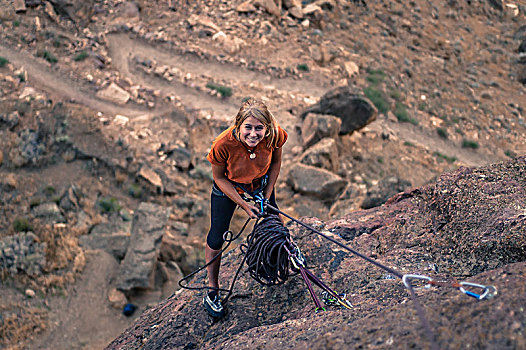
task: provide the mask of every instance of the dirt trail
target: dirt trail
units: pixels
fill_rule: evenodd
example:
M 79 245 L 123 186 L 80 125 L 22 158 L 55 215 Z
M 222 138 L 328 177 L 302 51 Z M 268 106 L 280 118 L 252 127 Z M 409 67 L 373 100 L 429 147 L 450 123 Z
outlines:
M 162 79 L 147 75 L 134 69 L 130 64 L 135 56 L 152 59 L 160 65 L 165 65 L 178 68 L 183 72 L 195 76 L 204 76 L 209 77 L 215 81 L 228 81 L 230 86 L 240 89 L 254 82 L 258 82 L 268 89 L 275 89 L 292 93 L 301 93 L 317 99 L 328 90 L 328 83 L 323 81 L 313 82 L 306 79 L 280 78 L 275 78 L 265 74 L 240 67 L 231 64 L 204 60 L 192 54 L 181 55 L 151 46 L 139 39 L 131 39 L 127 34 L 111 34 L 106 37 L 109 47 L 109 51 L 113 67 L 126 77 L 135 82 L 153 89 L 159 89 L 165 93 L 179 96 L 186 106 L 199 109 L 212 110 L 215 115 L 232 116 L 237 112 L 238 106 L 231 101 L 214 97 L 205 92 L 199 91 L 176 81 L 168 82 Z
M 53 349 L 58 350 L 77 349 L 94 350 L 103 348 L 118 334 L 131 325 L 143 310 L 139 310 L 130 318 L 125 317 L 120 311 L 112 308 L 107 301 L 108 282 L 115 278 L 119 265 L 111 255 L 101 250 L 88 252 L 88 260 L 81 279 L 74 285 L 69 285 L 66 291 L 67 296 L 57 296 L 49 298 L 50 308 L 55 311 L 50 314 L 50 329 L 38 337 L 32 345 L 31 349 Z
M 139 39 L 132 39 L 126 34 L 109 34 L 107 38 L 112 65 L 122 76 L 151 89 L 159 90 L 166 95 L 172 94 L 180 97 L 184 106 L 195 109 L 209 110 L 218 118 L 229 118 L 236 113 L 238 107 L 231 100 L 218 98 L 175 81 L 170 82 L 134 69 L 130 63 L 136 55 L 142 57 L 154 59 L 160 64 L 176 67 L 183 72 L 193 75 L 208 76 L 215 80 L 228 81 L 230 85 L 240 88 L 254 82 L 259 82 L 269 89 L 273 88 L 293 94 L 299 93 L 317 99 L 330 88 L 327 82 L 319 81 L 310 81 L 306 79 L 277 78 L 230 64 L 204 60 L 192 54 L 180 55 L 148 44 Z M 132 118 L 140 116 L 148 118 L 164 113 L 172 108 L 168 105 L 159 105 L 156 109 L 151 110 L 137 106 L 120 106 L 95 97 L 95 91 L 92 87 L 64 76 L 60 71 L 54 70 L 43 60 L 18 50 L 0 44 L 0 55 L 27 71 L 30 81 L 35 87 L 45 91 L 55 98 L 71 100 L 110 115 L 122 114 Z M 369 126 L 372 131 L 390 131 L 401 140 L 417 144 L 431 151 L 455 157 L 461 162 L 469 166 L 479 166 L 502 160 L 503 157 L 491 151 L 464 149 L 450 140 L 441 139 L 407 123 L 392 123 L 381 117 Z M 276 106 L 281 109 L 286 106 Z M 294 124 L 288 120 L 287 124 Z
M 81 104 L 89 107 L 96 111 L 99 111 L 109 115 L 122 114 L 132 117 L 135 116 L 156 115 L 164 112 L 161 110 L 149 110 L 145 108 L 135 107 L 121 106 L 96 98 L 94 89 L 72 79 L 65 78 L 63 73 L 53 69 L 49 64 L 42 59 L 37 58 L 28 53 L 4 46 L 0 44 L 0 56 L 5 57 L 17 67 L 22 67 L 27 71 L 29 83 L 36 88 L 44 91 L 54 98 L 61 100 L 67 100 Z

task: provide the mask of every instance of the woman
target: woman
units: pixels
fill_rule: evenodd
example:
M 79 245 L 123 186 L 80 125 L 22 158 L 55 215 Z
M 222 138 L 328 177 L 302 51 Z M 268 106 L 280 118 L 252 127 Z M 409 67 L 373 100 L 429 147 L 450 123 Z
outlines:
M 212 170 L 214 181 L 211 197 L 211 226 L 207 238 L 207 244 L 205 250 L 205 257 L 207 264 L 220 253 L 224 240 L 223 235 L 228 229 L 236 206 L 241 207 L 251 219 L 257 218 L 258 209 L 240 196 L 246 191 L 250 193 L 261 193 L 273 206 L 277 207 L 275 199 L 274 187 L 280 171 L 283 144 L 286 142 L 288 135 L 278 124 L 263 102 L 249 98 L 242 105 L 234 120 L 234 124 L 218 136 L 213 143 L 207 159 L 212 165 Z M 221 260 L 220 256 L 207 266 L 208 284 L 211 290 L 204 298 L 203 302 L 206 310 L 214 317 L 224 317 L 224 312 L 218 292 L 219 284 L 218 278 Z

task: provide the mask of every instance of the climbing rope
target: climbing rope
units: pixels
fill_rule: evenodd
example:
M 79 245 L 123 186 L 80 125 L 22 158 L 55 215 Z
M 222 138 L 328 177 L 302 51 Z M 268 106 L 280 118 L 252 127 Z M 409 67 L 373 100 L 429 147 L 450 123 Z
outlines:
M 204 285 L 194 286 L 196 285 L 185 285 L 182 283 L 187 281 L 210 265 L 218 258 L 228 249 L 232 242 L 239 238 L 244 231 L 248 223 L 252 219 L 248 218 L 245 222 L 238 234 L 234 238 L 232 231 L 226 231 L 223 236 L 223 238 L 227 244 L 222 248 L 218 254 L 207 263 L 189 274 L 180 279 L 178 283 L 181 288 L 191 290 L 213 290 L 227 292 L 231 294 L 233 289 L 236 278 L 233 280 L 229 289 L 215 288 Z
M 283 284 L 290 275 L 290 271 L 299 272 L 304 280 L 316 306 L 316 311 L 325 310 L 313 290 L 311 282 L 323 289 L 322 295 L 326 305 L 337 304 L 349 309 L 353 306 L 346 300 L 344 294 L 338 294 L 332 290 L 306 268 L 304 256 L 291 238 L 287 228 L 283 226 L 277 214 L 281 214 L 300 225 L 334 243 L 353 254 L 401 279 L 404 285 L 408 290 L 430 343 L 433 350 L 438 349 L 434 334 L 413 288 L 411 280 L 425 281 L 425 287 L 438 286 L 455 288 L 465 294 L 478 300 L 489 299 L 496 295 L 497 291 L 495 287 L 468 282 L 449 282 L 437 281 L 428 276 L 412 274 L 403 274 L 364 255 L 346 245 L 323 233 L 313 227 L 294 218 L 270 204 L 260 193 L 252 197 L 260 211 L 252 232 L 248 235 L 246 244 L 242 244 L 240 248 L 244 256 L 243 260 L 239 266 L 229 289 L 218 289 L 205 286 L 193 286 L 183 285 L 182 282 L 189 279 L 207 267 L 227 249 L 234 240 L 241 236 L 250 219 L 246 221 L 239 233 L 234 238 L 231 231 L 226 231 L 224 239 L 228 244 L 207 264 L 178 281 L 181 288 L 196 290 L 211 289 L 229 292 L 224 301 L 225 305 L 233 291 L 233 287 L 243 265 L 246 261 L 250 276 L 263 285 L 276 285 Z M 267 214 L 270 208 L 273 214 Z M 481 290 L 478 294 L 473 290 Z
M 282 284 L 289 278 L 289 254 L 287 249 L 293 249 L 290 238 L 289 230 L 282 224 L 278 216 L 270 214 L 265 217 L 255 225 L 253 231 L 247 238 L 247 243 L 240 246 L 246 258 L 246 262 L 250 276 L 260 283 L 269 286 Z
M 414 304 L 422 324 L 425 330 L 433 350 L 439 349 L 429 323 L 422 307 L 418 300 L 411 282 L 412 279 L 427 281 L 426 286 L 429 287 L 432 285 L 437 286 L 444 286 L 456 288 L 461 292 L 478 300 L 489 299 L 496 295 L 498 290 L 493 286 L 488 286 L 467 282 L 453 283 L 437 281 L 428 276 L 409 274 L 403 274 L 387 266 L 380 263 L 373 259 L 362 254 L 333 238 L 326 235 L 313 227 L 302 222 L 296 219 L 276 208 L 267 202 L 265 206 L 275 212 L 283 215 L 302 226 L 315 233 L 336 244 L 355 255 L 400 278 L 409 292 Z M 482 293 L 476 293 L 465 288 L 482 289 Z

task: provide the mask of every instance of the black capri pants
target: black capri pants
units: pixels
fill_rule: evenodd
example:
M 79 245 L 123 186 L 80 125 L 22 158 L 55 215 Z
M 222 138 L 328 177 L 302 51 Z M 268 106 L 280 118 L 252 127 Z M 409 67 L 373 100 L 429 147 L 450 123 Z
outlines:
M 211 220 L 210 229 L 207 236 L 207 243 L 210 248 L 214 250 L 220 250 L 224 242 L 224 233 L 229 230 L 231 220 L 237 204 L 231 200 L 228 196 L 221 192 L 215 183 L 214 183 L 211 195 Z M 273 190 L 268 202 L 274 207 L 278 208 L 275 198 L 275 191 Z

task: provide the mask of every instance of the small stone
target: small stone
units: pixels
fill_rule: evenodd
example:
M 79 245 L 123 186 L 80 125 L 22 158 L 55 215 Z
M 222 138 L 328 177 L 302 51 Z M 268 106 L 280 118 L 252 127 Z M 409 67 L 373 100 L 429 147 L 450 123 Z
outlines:
M 45 13 L 49 16 L 51 20 L 57 23 L 59 23 L 59 18 L 53 7 L 50 3 L 43 3 Z
M 298 19 L 303 19 L 304 15 L 301 7 L 292 7 L 288 10 L 290 14 L 290 15 Z
M 107 100 L 111 101 L 118 104 L 126 104 L 130 98 L 130 94 L 119 86 L 113 82 L 109 86 L 104 89 L 97 92 L 97 97 Z
M 151 184 L 156 187 L 162 191 L 163 187 L 163 183 L 161 177 L 152 169 L 146 166 L 144 166 L 140 168 L 139 176 L 143 178 Z
M 25 1 L 23 0 L 14 0 L 15 13 L 25 13 L 27 9 L 26 8 Z
M 18 183 L 16 177 L 13 173 L 9 173 L 4 179 L 6 181 L 2 181 L 4 182 L 10 187 L 14 189 L 18 187 Z
M 250 12 L 254 12 L 257 10 L 253 4 L 252 5 L 252 0 L 247 0 L 249 1 L 246 1 L 237 6 L 236 11 L 242 13 Z
M 124 307 L 127 303 L 127 299 L 125 295 L 122 291 L 118 291 L 115 287 L 108 292 L 108 300 L 113 308 L 118 309 L 123 309 Z
M 28 288 L 28 289 L 25 290 L 25 295 L 29 298 L 34 298 L 36 294 L 33 290 Z
M 129 118 L 125 116 L 117 114 L 114 119 L 114 123 L 123 126 L 127 124 L 129 120 Z
M 27 97 L 32 97 L 34 98 L 36 94 L 36 90 L 34 88 L 30 87 L 25 87 L 21 94 L 20 93 L 19 99 L 21 100 L 26 98 Z
M 348 61 L 343 64 L 346 73 L 349 78 L 355 76 L 353 75 L 357 75 L 359 73 L 359 69 L 358 65 L 354 62 L 350 61 Z

